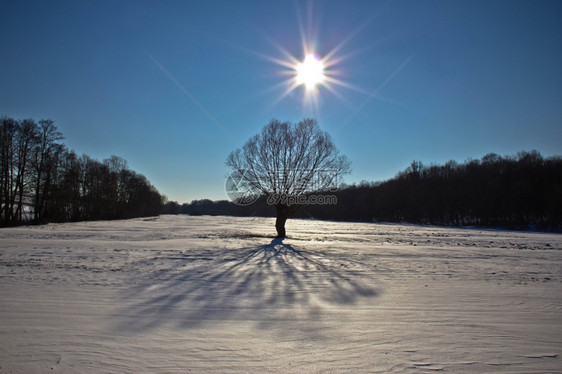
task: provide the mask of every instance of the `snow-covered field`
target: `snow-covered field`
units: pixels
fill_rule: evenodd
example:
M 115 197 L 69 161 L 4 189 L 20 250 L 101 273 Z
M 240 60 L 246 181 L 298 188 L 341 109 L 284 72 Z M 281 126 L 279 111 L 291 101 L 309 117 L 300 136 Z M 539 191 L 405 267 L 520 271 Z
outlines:
M 288 240 L 273 240 L 273 219 L 254 218 L 163 216 L 155 218 L 0 229 L 0 372 L 40 373 L 45 372 L 95 373 L 278 372 L 478 372 L 528 373 L 562 372 L 562 235 L 552 234 L 380 224 L 361 224 L 298 220 L 287 221 Z

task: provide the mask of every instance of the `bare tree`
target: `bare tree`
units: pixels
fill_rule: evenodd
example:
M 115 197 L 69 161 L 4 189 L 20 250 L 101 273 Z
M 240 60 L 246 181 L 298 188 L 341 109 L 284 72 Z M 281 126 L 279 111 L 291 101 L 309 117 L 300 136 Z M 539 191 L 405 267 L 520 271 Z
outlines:
M 22 121 L 19 125 L 19 130 L 16 137 L 17 141 L 17 153 L 16 151 L 17 163 L 16 190 L 18 191 L 17 196 L 18 201 L 14 218 L 18 221 L 22 220 L 23 201 L 24 195 L 28 188 L 29 176 L 26 175 L 29 174 L 28 165 L 32 156 L 33 147 L 35 146 L 38 139 L 38 127 L 34 120 L 28 119 Z
M 46 200 L 48 196 L 54 171 L 59 158 L 65 148 L 58 142 L 64 138 L 57 128 L 52 120 L 39 120 L 38 137 L 33 166 L 34 166 L 34 179 L 35 185 L 34 194 L 34 221 L 38 222 L 40 219 L 45 207 Z
M 314 119 L 305 119 L 296 124 L 289 122 L 281 122 L 274 119 L 258 134 L 249 139 L 243 147 L 232 152 L 228 157 L 226 163 L 235 173 L 243 177 L 247 185 L 259 194 L 264 194 L 275 199 L 268 198 L 268 202 L 275 205 L 277 213 L 276 224 L 277 236 L 281 238 L 286 237 L 285 224 L 286 220 L 295 213 L 297 197 L 323 190 L 336 185 L 338 177 L 350 171 L 350 164 L 346 157 L 339 154 L 331 138 L 326 132 L 321 130 Z
M 0 120 L 0 212 L 1 220 L 4 225 L 8 225 L 12 219 L 13 213 L 13 205 L 11 204 L 15 195 L 14 191 L 15 181 L 14 175 L 15 167 L 15 162 L 16 144 L 15 140 L 18 130 L 19 123 L 11 118 L 3 117 Z

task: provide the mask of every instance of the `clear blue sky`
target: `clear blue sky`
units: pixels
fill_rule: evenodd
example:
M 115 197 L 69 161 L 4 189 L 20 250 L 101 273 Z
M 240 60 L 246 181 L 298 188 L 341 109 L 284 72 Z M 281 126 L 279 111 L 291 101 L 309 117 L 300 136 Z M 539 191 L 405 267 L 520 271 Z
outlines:
M 513 154 L 521 150 L 538 149 L 545 157 L 562 153 L 562 1 L 374 1 L 321 1 L 315 2 L 259 1 L 72 1 L 0 1 L 0 114 L 16 118 L 53 119 L 66 138 L 65 143 L 79 154 L 84 153 L 101 160 L 115 154 L 128 160 L 131 168 L 147 176 L 160 192 L 181 203 L 201 198 L 225 199 L 226 156 L 273 118 L 295 121 L 312 116 L 330 133 L 339 149 L 352 161 L 353 172 L 345 179 L 348 183 L 389 179 L 413 160 L 438 163 L 480 157 L 487 153 Z M 330 75 L 344 84 L 318 87 L 315 106 L 305 99 L 303 85 L 285 94 L 288 69 L 273 60 L 288 60 L 287 54 L 303 60 L 303 38 L 321 59 L 332 51 Z

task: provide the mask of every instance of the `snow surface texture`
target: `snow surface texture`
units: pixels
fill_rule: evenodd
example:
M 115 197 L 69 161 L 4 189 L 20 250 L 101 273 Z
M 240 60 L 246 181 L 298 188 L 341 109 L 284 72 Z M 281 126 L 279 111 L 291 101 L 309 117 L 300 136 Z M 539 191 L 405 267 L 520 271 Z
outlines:
M 220 217 L 163 216 L 150 219 L 61 224 L 0 229 L 0 372 L 163 373 L 210 372 L 452 372 L 546 373 L 562 371 L 562 235 L 552 234 L 380 224 L 365 224 L 288 220 L 289 239 L 275 240 L 273 219 Z

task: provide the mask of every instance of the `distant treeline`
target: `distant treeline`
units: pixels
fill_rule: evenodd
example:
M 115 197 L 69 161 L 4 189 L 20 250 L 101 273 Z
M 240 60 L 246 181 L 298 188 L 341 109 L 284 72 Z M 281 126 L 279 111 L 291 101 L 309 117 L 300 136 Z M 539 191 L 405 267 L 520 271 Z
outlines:
M 300 206 L 295 217 L 347 221 L 371 222 L 375 221 L 416 223 L 442 225 L 500 227 L 518 229 L 532 229 L 550 231 L 562 231 L 562 157 L 543 158 L 537 150 L 504 157 L 491 153 L 478 160 L 471 160 L 461 163 L 450 161 L 443 165 L 424 165 L 417 160 L 391 180 L 375 183 L 363 183 L 342 188 L 335 192 L 324 192 L 337 197 L 337 205 L 310 205 Z M 275 208 L 267 205 L 264 198 L 249 206 L 241 207 L 227 201 L 213 202 L 209 200 L 194 201 L 190 204 L 168 203 L 165 207 L 167 213 L 251 216 L 275 216 Z
M 160 213 L 163 198 L 144 176 L 127 169 L 127 161 L 115 156 L 100 162 L 85 155 L 79 156 L 73 151 L 69 151 L 62 142 L 63 136 L 51 120 L 16 120 L 4 116 L 0 120 L 0 225 L 7 226 L 30 222 L 34 223 L 127 218 L 156 215 Z

